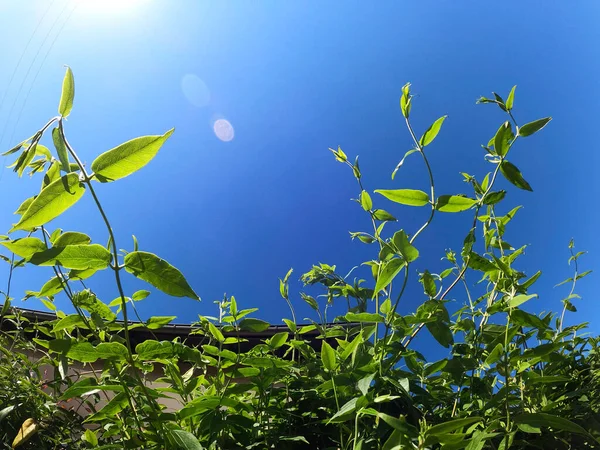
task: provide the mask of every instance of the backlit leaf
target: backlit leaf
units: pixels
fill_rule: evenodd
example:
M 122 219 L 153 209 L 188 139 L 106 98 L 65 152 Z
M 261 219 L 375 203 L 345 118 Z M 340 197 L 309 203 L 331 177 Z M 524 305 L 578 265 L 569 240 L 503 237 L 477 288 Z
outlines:
M 430 199 L 428 195 L 424 192 L 419 190 L 407 189 L 399 189 L 395 190 L 375 190 L 374 192 L 378 193 L 390 200 L 397 203 L 410 206 L 423 206 L 428 204 Z
M 464 211 L 469 209 L 477 203 L 477 201 L 471 198 L 454 195 L 443 195 L 437 198 L 436 205 L 436 209 L 442 212 L 459 212 Z
M 192 289 L 180 271 L 171 265 L 166 261 L 151 253 L 139 251 L 130 253 L 125 256 L 124 261 L 126 271 L 143 280 L 149 283 L 158 289 L 170 295 L 178 297 L 188 297 L 199 300 L 198 296 Z
M 321 359 L 324 367 L 327 371 L 333 371 L 337 367 L 337 363 L 336 359 L 335 352 L 331 346 L 326 341 L 322 341 L 321 355 Z
M 442 116 L 433 123 L 426 131 L 420 139 L 419 144 L 423 147 L 428 145 L 435 139 L 439 132 L 443 123 L 447 116 Z
M 373 295 L 374 297 L 382 290 L 386 288 L 400 271 L 406 264 L 405 260 L 398 258 L 393 258 L 385 263 L 377 278 L 377 280 Z
M 20 221 L 15 225 L 11 231 L 20 230 L 28 230 L 45 224 L 57 217 L 77 202 L 86 190 L 79 179 L 79 175 L 74 173 L 70 173 L 53 182 L 41 191 L 22 216 Z
M 140 169 L 150 162 L 155 156 L 164 143 L 172 134 L 175 129 L 171 129 L 163 135 L 156 135 L 139 137 L 126 142 L 98 156 L 93 162 L 91 167 L 95 174 L 97 179 L 102 182 L 108 182 L 123 178 Z
M 104 246 L 97 244 L 91 244 L 87 245 L 68 245 L 64 247 L 53 247 L 44 251 L 37 253 L 31 257 L 30 262 L 35 265 L 46 266 L 59 265 L 71 269 L 83 270 L 86 269 L 103 269 L 109 266 L 111 258 L 111 254 Z
M 71 69 L 67 66 L 65 75 L 63 80 L 62 91 L 58 110 L 59 114 L 63 117 L 68 117 L 72 109 L 75 91 L 73 74 Z
M 38 238 L 32 237 L 26 237 L 10 241 L 0 241 L 0 245 L 2 245 L 10 251 L 16 255 L 21 257 L 27 259 L 31 258 L 35 253 L 41 252 L 47 249 L 46 244 Z
M 53 243 L 53 246 L 58 247 L 63 247 L 69 245 L 83 245 L 91 243 L 91 238 L 87 235 L 83 233 L 77 232 L 65 232 L 58 237 Z

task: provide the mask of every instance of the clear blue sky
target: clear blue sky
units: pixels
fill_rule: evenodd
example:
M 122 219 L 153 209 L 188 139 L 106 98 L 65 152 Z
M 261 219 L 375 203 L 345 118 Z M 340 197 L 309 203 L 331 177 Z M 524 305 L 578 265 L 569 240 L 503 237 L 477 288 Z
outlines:
M 289 315 L 284 301 L 279 298 L 278 278 L 294 267 L 292 294 L 301 318 L 311 314 L 298 298 L 298 276 L 317 262 L 335 263 L 343 274 L 374 255 L 375 249 L 350 240 L 348 231 L 369 230 L 368 216 L 350 199 L 358 194 L 351 172 L 335 161 L 326 148 L 340 145 L 349 156 L 359 154 L 367 188 L 427 188 L 422 162 L 414 156 L 392 183 L 389 174 L 411 143 L 397 105 L 403 83 L 411 81 L 414 93 L 413 122 L 419 133 L 443 113 L 450 116 L 429 152 L 439 193 L 469 192 L 458 173 L 463 170 L 481 177 L 488 169 L 479 144 L 486 143 L 504 118 L 496 107 L 475 104 L 476 98 L 493 90 L 506 95 L 513 84 L 518 84 L 514 113 L 521 124 L 547 115 L 555 118 L 543 132 L 518 144 L 512 157 L 534 189 L 532 194 L 500 182 L 509 192 L 503 206 L 524 205 L 508 232 L 512 245 L 531 244 L 518 268 L 529 273 L 544 270 L 537 287 L 541 299 L 529 302 L 534 310 L 559 309 L 567 288 L 551 288 L 572 273 L 566 262 L 570 237 L 590 254 L 581 260 L 584 269 L 597 267 L 600 245 L 597 238 L 598 161 L 597 139 L 600 102 L 599 5 L 595 2 L 377 2 L 261 2 L 139 1 L 98 2 L 115 8 L 79 6 L 62 26 L 75 3 L 63 0 L 0 1 L 1 35 L 0 91 L 4 98 L 0 112 L 3 149 L 29 136 L 56 112 L 65 63 L 73 67 L 76 83 L 75 103 L 66 134 L 87 165 L 97 154 L 138 135 L 162 133 L 175 126 L 176 132 L 149 166 L 127 178 L 97 189 L 114 226 L 120 248 L 132 249 L 131 233 L 139 238 L 141 249 L 156 253 L 181 269 L 203 301 L 167 297 L 156 291 L 139 305 L 143 315 L 178 315 L 178 322 L 192 322 L 198 314 L 215 315 L 214 300 L 233 293 L 243 307 L 260 307 L 259 316 L 276 324 Z M 445 267 L 440 260 L 448 246 L 459 250 L 472 214 L 440 215 L 417 246 L 422 254 L 413 269 L 439 271 Z M 39 188 L 40 178 L 20 180 L 6 168 L 0 180 L 0 229 L 7 230 L 16 219 L 9 213 Z M 88 232 L 96 242 L 105 243 L 108 236 L 88 196 L 51 226 Z M 597 331 L 599 307 L 595 295 L 596 277 L 581 282 L 577 321 L 592 320 Z M 25 289 L 39 288 L 52 274 L 49 268 L 32 268 L 16 272 L 12 295 L 20 299 Z M 412 234 L 427 217 L 427 211 L 394 205 L 376 197 L 377 205 L 397 214 L 401 227 Z M 90 284 L 105 301 L 117 295 L 108 273 Z M 217 139 L 212 124 L 224 118 L 233 126 L 234 138 L 227 142 Z M 413 285 L 400 309 L 409 313 L 423 300 L 422 291 Z M 145 284 L 128 276 L 125 286 L 129 294 Z M 39 301 L 31 298 L 23 307 L 44 308 Z M 65 298 L 56 299 L 60 306 L 69 311 Z M 461 290 L 454 297 L 463 302 Z

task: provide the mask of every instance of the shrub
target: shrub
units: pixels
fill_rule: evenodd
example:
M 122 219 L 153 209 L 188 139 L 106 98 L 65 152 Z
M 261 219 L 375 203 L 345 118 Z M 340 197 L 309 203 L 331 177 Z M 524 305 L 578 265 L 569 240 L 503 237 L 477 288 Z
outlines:
M 218 303 L 218 318 L 201 317 L 192 332 L 204 338 L 201 346 L 151 339 L 133 346 L 129 316 L 148 291 L 124 292 L 120 278 L 126 271 L 169 295 L 199 299 L 179 270 L 154 254 L 139 250 L 135 238 L 132 251 L 119 251 L 110 222 L 95 191 L 146 166 L 173 132 L 134 139 L 98 156 L 87 170 L 66 138 L 64 119 L 70 114 L 74 95 L 73 74 L 67 69 L 58 114 L 39 131 L 6 153 L 18 155 L 13 167 L 16 174 L 44 172 L 41 192 L 18 207 L 20 219 L 0 243 L 13 255 L 9 271 L 23 265 L 52 266 L 55 274 L 38 292 L 28 291 L 56 313 L 56 319 L 45 323 L 18 323 L 17 333 L 3 337 L 2 383 L 19 385 L 18 389 L 5 388 L 1 406 L 6 439 L 13 439 L 22 421 L 31 431 L 16 444 L 57 447 L 59 441 L 93 448 L 196 449 L 273 448 L 365 449 L 463 449 L 597 448 L 600 429 L 598 418 L 598 339 L 581 333 L 585 325 L 563 326 L 566 311 L 575 311 L 576 283 L 590 272 L 579 271 L 580 252 L 569 245 L 575 275 L 564 282 L 571 288 L 560 313 L 533 314 L 522 308 L 537 294 L 531 292 L 541 272 L 527 275 L 517 268 L 526 247 L 514 247 L 503 238 L 520 207 L 505 207 L 505 191 L 496 189 L 497 178 L 504 177 L 518 189 L 532 189 L 513 161 L 516 145 L 549 124 L 548 117 L 519 126 L 512 115 L 515 87 L 507 97 L 481 98 L 478 103 L 492 103 L 506 113 L 506 119 L 483 148 L 491 171 L 481 178 L 463 173 L 472 195 L 438 195 L 427 153 L 445 122 L 442 115 L 419 138 L 410 122 L 413 100 L 409 83 L 402 88 L 401 111 L 414 144 L 392 172 L 392 179 L 412 153 L 420 157 L 428 172 L 430 192 L 411 189 L 375 190 L 373 197 L 366 188 L 357 157 L 353 163 L 341 148 L 330 149 L 337 160 L 349 168 L 358 184 L 356 203 L 364 210 L 372 229 L 350 233 L 352 237 L 373 248 L 373 259 L 362 263 L 370 268 L 372 280 L 352 280 L 337 273 L 335 265 L 317 264 L 301 277 L 306 289 L 299 297 L 314 309 L 318 319 L 307 325 L 297 321 L 288 283 L 291 271 L 280 281 L 280 295 L 289 304 L 292 319 L 283 319 L 288 328 L 245 350 L 240 332 L 262 332 L 270 325 L 250 316 L 256 309 L 240 309 L 234 296 Z M 438 274 L 424 270 L 411 280 L 424 232 L 443 213 L 468 213 L 473 218 L 460 251 L 445 251 L 447 269 Z M 48 229 L 49 223 L 85 195 L 92 196 L 109 238 L 107 246 L 95 243 L 84 233 Z M 415 232 L 398 227 L 387 202 L 429 209 L 428 220 Z M 101 269 L 113 271 L 118 299 L 107 305 L 82 283 Z M 421 283 L 426 300 L 412 314 L 402 315 L 397 310 L 410 281 Z M 425 356 L 414 348 L 415 339 L 425 332 L 431 335 L 448 356 L 438 360 L 439 348 Z M 92 413 L 84 418 L 66 414 L 57 403 L 73 397 Z M 332 324 L 325 321 L 327 307 L 343 298 L 349 309 Z M 51 391 L 40 388 L 40 363 L 56 368 Z M 52 303 L 55 295 L 66 295 L 77 312 L 66 316 Z M 18 320 L 19 312 L 10 308 L 10 292 L 5 293 L 3 320 Z M 173 317 L 153 317 L 143 322 L 151 331 L 169 323 Z M 44 355 L 41 362 L 30 362 L 21 352 L 34 349 Z M 174 412 L 164 406 L 168 397 L 177 397 L 182 404 Z M 151 372 L 161 370 L 163 387 L 150 382 Z M 55 152 L 40 144 L 46 134 L 51 134 Z M 482 278 L 474 289 L 466 280 L 467 272 Z M 310 294 L 316 289 L 327 299 L 324 305 Z M 307 332 L 318 332 L 317 342 L 306 339 Z M 8 377 L 8 367 L 15 367 L 16 380 Z

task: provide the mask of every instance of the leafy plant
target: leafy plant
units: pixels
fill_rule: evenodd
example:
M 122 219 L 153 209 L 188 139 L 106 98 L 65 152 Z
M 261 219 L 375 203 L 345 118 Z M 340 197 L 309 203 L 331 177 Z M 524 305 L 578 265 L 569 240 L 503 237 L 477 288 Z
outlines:
M 515 164 L 517 143 L 541 130 L 551 121 L 548 117 L 519 126 L 513 115 L 515 87 L 505 100 L 497 94 L 478 101 L 497 105 L 507 116 L 483 149 L 491 170 L 483 177 L 462 173 L 471 194 L 438 194 L 429 158 L 447 116 L 440 117 L 419 137 L 411 123 L 413 100 L 410 83 L 403 87 L 399 106 L 414 144 L 391 173 L 394 179 L 412 153 L 419 155 L 428 173 L 429 192 L 410 188 L 367 190 L 357 157 L 353 163 L 341 148 L 330 149 L 337 160 L 349 168 L 358 185 L 356 201 L 368 218 L 370 230 L 351 232 L 351 237 L 373 247 L 373 259 L 364 262 L 369 280 L 341 276 L 334 265 L 317 264 L 301 276 L 305 289 L 299 297 L 314 310 L 318 320 L 299 324 L 289 286 L 291 270 L 280 280 L 280 296 L 289 305 L 292 319 L 282 319 L 288 327 L 248 349 L 244 333 L 264 332 L 270 324 L 251 316 L 257 309 L 241 309 L 232 295 L 217 302 L 218 317 L 200 317 L 192 333 L 202 344 L 152 339 L 133 345 L 130 330 L 142 326 L 152 332 L 172 322 L 173 316 L 140 319 L 135 304 L 148 296 L 150 291 L 125 292 L 120 278 L 127 272 L 171 296 L 200 299 L 180 271 L 156 255 L 139 249 L 134 237 L 132 251 L 119 250 L 111 223 L 95 190 L 104 184 L 130 175 L 149 163 L 173 132 L 133 139 L 98 156 L 87 170 L 66 138 L 64 120 L 72 111 L 75 91 L 72 71 L 67 69 L 57 117 L 5 154 L 18 154 L 12 167 L 17 174 L 44 172 L 40 194 L 24 201 L 17 210 L 20 219 L 0 242 L 9 252 L 9 273 L 2 318 L 14 326 L 2 335 L 0 423 L 5 441 L 33 448 L 60 448 L 60 442 L 69 442 L 68 448 L 219 449 L 249 448 L 390 449 L 463 449 L 598 448 L 600 443 L 599 339 L 582 334 L 586 324 L 564 326 L 565 313 L 576 310 L 576 283 L 591 272 L 579 272 L 580 253 L 569 244 L 575 274 L 563 283 L 570 285 L 561 314 L 533 314 L 525 309 L 537 295 L 532 290 L 541 273 L 527 275 L 518 268 L 526 246 L 516 247 L 505 241 L 505 233 L 521 206 L 505 207 L 506 191 L 495 186 L 502 176 L 518 189 L 533 190 Z M 471 214 L 472 220 L 460 251 L 444 251 L 447 268 L 439 274 L 427 269 L 418 247 L 423 235 L 441 213 Z M 25 266 L 52 266 L 55 275 L 37 291 L 26 291 L 26 298 L 37 297 L 56 315 L 56 319 L 32 324 L 11 306 L 10 281 L 14 269 Z M 91 195 L 108 234 L 108 245 L 92 243 L 90 237 L 77 231 L 48 230 L 49 223 L 86 195 Z M 84 281 L 102 269 L 114 272 L 116 299 L 110 302 L 100 300 Z M 415 231 L 399 227 L 392 208 L 428 208 L 428 219 Z M 409 281 L 422 284 L 424 300 L 413 314 L 403 315 L 398 312 Z M 414 343 L 426 332 L 441 346 L 426 356 L 415 349 Z M 348 311 L 331 322 L 327 315 L 330 305 L 341 300 L 347 303 Z M 68 297 L 76 313 L 67 315 L 52 302 L 58 294 Z M 54 153 L 41 143 L 50 128 Z M 62 407 L 67 400 L 76 404 L 74 414 Z M 52 376 L 43 376 L 41 366 L 52 368 Z M 472 286 L 466 276 L 478 276 L 479 282 Z M 140 322 L 129 321 L 132 310 Z M 39 356 L 33 363 L 27 355 Z

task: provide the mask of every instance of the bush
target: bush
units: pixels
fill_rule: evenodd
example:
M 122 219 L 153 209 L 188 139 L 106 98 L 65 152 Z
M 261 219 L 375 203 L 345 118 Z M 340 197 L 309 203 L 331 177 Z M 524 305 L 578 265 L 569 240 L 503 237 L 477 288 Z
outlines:
M 170 449 L 299 448 L 338 449 L 461 449 L 598 448 L 599 340 L 581 333 L 585 325 L 563 326 L 566 311 L 575 311 L 576 283 L 590 272 L 579 271 L 580 253 L 569 244 L 574 275 L 563 282 L 571 288 L 560 313 L 531 314 L 522 307 L 536 295 L 531 291 L 541 272 L 527 275 L 517 268 L 525 247 L 514 247 L 503 239 L 520 207 L 505 207 L 505 190 L 494 190 L 498 177 L 504 177 L 518 189 L 532 190 L 513 160 L 516 144 L 544 128 L 552 119 L 544 118 L 519 126 L 512 115 L 515 87 L 507 97 L 481 98 L 478 103 L 493 103 L 508 115 L 483 150 L 492 170 L 482 178 L 463 173 L 472 195 L 438 195 L 427 152 L 446 120 L 441 116 L 418 138 L 410 120 L 413 99 L 409 83 L 402 88 L 401 111 L 414 144 L 394 169 L 392 179 L 412 153 L 421 157 L 429 176 L 430 192 L 411 189 L 375 190 L 373 198 L 365 187 L 357 158 L 352 162 L 341 148 L 330 149 L 337 160 L 349 168 L 358 184 L 357 204 L 364 210 L 373 229 L 351 233 L 352 238 L 372 247 L 374 259 L 362 263 L 370 268 L 373 281 L 353 280 L 338 274 L 334 265 L 318 264 L 300 277 L 307 289 L 299 297 L 314 309 L 318 319 L 307 325 L 297 322 L 288 284 L 291 271 L 280 281 L 280 295 L 289 305 L 292 319 L 283 319 L 288 328 L 247 349 L 242 333 L 265 331 L 270 325 L 250 316 L 256 309 L 239 309 L 235 297 L 226 297 L 218 304 L 218 318 L 202 317 L 192 331 L 203 338 L 202 345 L 152 339 L 133 345 L 129 315 L 149 291 L 124 292 L 120 278 L 127 272 L 169 295 L 199 299 L 180 271 L 157 255 L 139 250 L 136 240 L 131 252 L 119 251 L 110 222 L 94 190 L 133 173 L 149 163 L 172 133 L 136 138 L 98 156 L 87 170 L 66 138 L 64 121 L 73 106 L 74 80 L 69 68 L 64 79 L 58 114 L 39 131 L 6 153 L 18 155 L 13 168 L 17 174 L 44 172 L 42 190 L 19 207 L 20 220 L 0 242 L 10 253 L 10 275 L 17 266 L 52 266 L 55 274 L 38 292 L 27 291 L 56 313 L 56 319 L 42 323 L 20 322 L 19 311 L 10 308 L 10 292 L 6 292 L 2 318 L 16 323 L 16 331 L 3 336 L 1 421 L 6 441 L 14 439 L 22 422 L 28 430 L 15 445 L 55 448 L 68 441 L 68 447 Z M 418 246 L 431 222 L 442 213 L 471 213 L 473 220 L 459 252 L 445 251 L 446 270 L 438 274 L 424 270 L 418 277 L 426 299 L 411 315 L 397 313 L 419 255 Z M 110 238 L 107 246 L 95 243 L 84 233 L 48 229 L 48 224 L 85 195 L 91 195 Z M 430 209 L 428 220 L 414 233 L 398 227 L 385 202 Z M 81 282 L 101 270 L 113 271 L 118 299 L 107 305 Z M 438 348 L 425 355 L 414 349 L 415 338 L 428 332 L 448 355 L 437 361 Z M 325 320 L 327 308 L 338 299 L 348 302 L 348 312 L 329 323 Z M 58 404 L 76 397 L 89 416 L 69 414 Z M 55 309 L 54 296 L 66 295 L 77 313 L 68 315 Z M 55 368 L 51 389 L 42 389 L 41 363 Z M 154 331 L 170 322 L 173 317 L 153 317 L 143 323 Z M 466 282 L 467 272 L 482 278 L 475 288 Z M 31 363 L 24 352 L 36 350 L 44 357 Z M 171 396 L 182 402 L 174 411 L 165 406 Z M 327 300 L 325 305 L 307 293 L 317 290 Z M 50 133 L 55 152 L 40 143 Z M 160 385 L 152 383 L 151 373 L 161 372 Z M 317 333 L 318 339 L 307 339 L 308 333 Z

